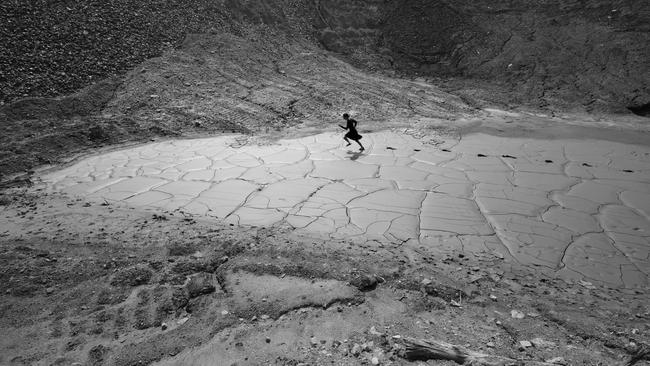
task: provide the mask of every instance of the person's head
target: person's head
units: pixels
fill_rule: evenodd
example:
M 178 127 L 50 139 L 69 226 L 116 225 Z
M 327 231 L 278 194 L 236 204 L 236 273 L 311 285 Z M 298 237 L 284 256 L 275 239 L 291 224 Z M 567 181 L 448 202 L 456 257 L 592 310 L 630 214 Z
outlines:
M 342 115 L 345 120 L 348 120 L 349 118 L 349 114 L 347 113 L 345 113 Z

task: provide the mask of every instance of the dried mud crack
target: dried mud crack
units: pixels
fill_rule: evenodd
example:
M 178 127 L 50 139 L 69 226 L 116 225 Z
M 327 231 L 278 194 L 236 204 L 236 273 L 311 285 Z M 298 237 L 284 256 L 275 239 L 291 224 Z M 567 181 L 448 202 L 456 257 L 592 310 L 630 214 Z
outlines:
M 544 360 L 562 356 L 567 363 L 624 362 L 646 339 L 648 311 L 643 292 L 611 289 L 541 277 L 497 258 L 489 259 L 459 254 L 427 258 L 419 264 L 391 253 L 362 245 L 295 236 L 280 228 L 238 228 L 164 211 L 154 214 L 112 205 L 91 204 L 57 195 L 36 195 L 14 191 L 3 200 L 2 215 L 23 218 L 0 233 L 2 270 L 2 327 L 5 332 L 3 362 L 15 364 L 49 363 L 60 364 L 86 363 L 120 365 L 145 364 L 206 364 L 215 359 L 255 364 L 340 363 L 372 362 L 373 357 L 385 364 L 408 364 L 400 338 L 439 339 L 498 356 L 516 359 Z M 520 341 L 531 341 L 537 345 L 521 350 Z M 66 215 L 57 214 L 65 206 Z
M 649 361 L 650 163 L 648 112 L 648 13 L 640 1 L 393 1 L 373 0 L 67 1 L 4 1 L 0 7 L 0 82 L 0 333 L 0 365 L 455 365 L 635 365 Z M 344 111 L 359 119 L 365 152 L 343 148 L 338 124 Z

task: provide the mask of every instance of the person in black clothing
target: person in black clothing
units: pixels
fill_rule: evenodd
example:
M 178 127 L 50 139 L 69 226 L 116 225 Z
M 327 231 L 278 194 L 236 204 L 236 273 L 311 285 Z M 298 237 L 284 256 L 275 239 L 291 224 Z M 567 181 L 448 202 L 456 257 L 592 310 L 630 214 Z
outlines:
M 347 122 L 346 126 L 338 125 L 345 130 L 350 130 L 344 135 L 344 139 L 347 143 L 346 147 L 352 144 L 348 139 L 351 139 L 358 143 L 360 147 L 360 151 L 366 150 L 365 149 L 359 140 L 363 137 L 356 131 L 357 121 L 351 118 L 350 118 L 349 114 L 345 113 L 343 117 Z

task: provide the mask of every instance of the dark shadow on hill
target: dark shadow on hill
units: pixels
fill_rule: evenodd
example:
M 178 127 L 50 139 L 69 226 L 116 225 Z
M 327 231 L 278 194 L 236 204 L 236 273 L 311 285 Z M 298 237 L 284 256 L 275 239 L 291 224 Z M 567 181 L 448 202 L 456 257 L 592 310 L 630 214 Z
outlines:
M 637 115 L 645 117 L 650 117 L 650 103 L 647 103 L 642 105 L 636 106 L 632 106 L 628 107 L 628 110 Z

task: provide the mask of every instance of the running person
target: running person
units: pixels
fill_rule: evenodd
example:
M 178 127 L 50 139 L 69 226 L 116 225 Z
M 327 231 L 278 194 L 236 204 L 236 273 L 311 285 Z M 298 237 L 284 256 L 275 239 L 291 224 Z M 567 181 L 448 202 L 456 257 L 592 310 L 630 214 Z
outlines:
M 365 149 L 359 140 L 363 137 L 358 133 L 356 128 L 357 124 L 357 121 L 351 118 L 350 118 L 349 114 L 345 113 L 343 117 L 347 122 L 346 126 L 338 125 L 345 130 L 350 130 L 344 135 L 344 139 L 347 143 L 346 147 L 351 145 L 350 139 L 351 139 L 358 143 L 360 147 L 360 151 L 364 151 Z

